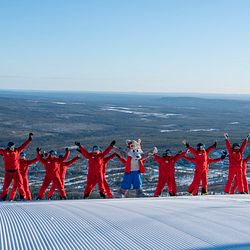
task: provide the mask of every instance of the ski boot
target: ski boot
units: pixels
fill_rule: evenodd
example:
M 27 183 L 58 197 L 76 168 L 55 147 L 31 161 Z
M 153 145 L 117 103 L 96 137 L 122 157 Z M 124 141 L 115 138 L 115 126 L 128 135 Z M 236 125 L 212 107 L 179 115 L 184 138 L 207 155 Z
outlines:
M 90 195 L 90 193 L 86 193 L 85 195 L 84 193 L 83 199 L 88 199 Z
M 208 193 L 206 189 L 204 188 L 202 188 L 201 195 L 208 195 Z
M 104 199 L 106 199 L 106 195 L 104 193 L 100 192 L 100 197 Z
M 25 202 L 26 200 L 26 198 L 22 195 L 20 195 L 20 201 Z
M 121 189 L 115 194 L 115 198 L 126 198 L 127 194 L 128 194 L 128 190 Z
M 136 189 L 136 197 L 140 198 L 145 197 L 149 197 L 144 193 L 143 193 L 142 189 Z

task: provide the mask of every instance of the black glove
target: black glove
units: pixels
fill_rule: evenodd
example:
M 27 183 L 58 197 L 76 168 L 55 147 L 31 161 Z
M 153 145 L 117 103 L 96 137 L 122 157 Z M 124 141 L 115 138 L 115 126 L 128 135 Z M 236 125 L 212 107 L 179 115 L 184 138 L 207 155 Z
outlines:
M 116 143 L 116 142 L 117 141 L 113 140 L 110 145 L 111 146 L 113 147 Z
M 79 147 L 80 147 L 81 143 L 76 141 L 75 140 L 75 145 Z
M 78 147 L 76 150 L 81 153 L 81 151 Z
M 69 148 L 67 147 L 66 146 L 65 151 L 69 151 Z
M 187 141 L 185 145 L 186 147 L 187 149 L 190 145 Z
M 216 149 L 217 145 L 217 141 L 215 141 L 213 145 L 213 147 L 215 147 Z
M 36 150 L 38 152 L 42 151 L 41 150 L 41 148 L 37 147 Z
M 29 133 L 29 139 L 31 142 L 33 135 L 33 133 Z
M 222 153 L 221 158 L 223 161 L 227 156 L 227 151 L 224 150 Z

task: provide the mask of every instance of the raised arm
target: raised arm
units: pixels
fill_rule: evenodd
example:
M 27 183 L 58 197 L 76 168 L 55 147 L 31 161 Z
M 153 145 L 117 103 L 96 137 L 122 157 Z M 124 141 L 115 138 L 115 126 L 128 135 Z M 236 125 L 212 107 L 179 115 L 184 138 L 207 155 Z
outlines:
M 116 155 L 118 159 L 122 164 L 126 165 L 127 161 L 118 154 L 116 154 Z
M 152 155 L 149 155 L 141 159 L 142 163 L 146 162 L 151 156 Z
M 221 157 L 219 158 L 214 158 L 216 159 L 210 158 L 208 158 L 208 164 L 219 162 L 223 160 Z
M 249 134 L 244 140 L 242 144 L 240 149 L 242 153 L 243 153 L 246 148 L 248 142 Z
M 26 161 L 28 166 L 35 164 L 35 163 L 39 161 L 37 160 L 39 159 L 35 158 L 31 160 L 28 160 Z
M 157 163 L 161 163 L 163 160 L 164 159 L 156 154 L 153 154 L 152 157 Z
M 116 147 L 113 147 L 114 153 L 115 151 L 117 158 L 119 156 L 125 160 L 127 159 L 127 153 L 124 151 Z
M 228 134 L 226 133 L 224 134 L 226 145 L 226 147 L 230 154 L 232 151 L 231 145 Z
M 197 155 L 196 151 L 184 138 L 183 143 L 190 152 L 195 156 Z
M 59 158 L 59 162 L 61 163 L 67 160 L 70 154 L 70 152 L 68 148 L 66 148 L 65 151 L 65 153 L 63 157 L 61 158 Z
M 75 142 L 75 146 L 76 145 L 79 147 L 78 150 L 86 159 L 89 159 L 90 157 L 90 153 L 79 143 L 81 142 Z
M 194 163 L 196 163 L 195 158 L 189 157 L 185 155 L 184 156 L 183 158 L 188 161 Z
M 21 152 L 29 145 L 32 140 L 33 136 L 33 133 L 31 133 L 30 132 L 29 137 L 21 146 L 17 147 L 17 151 L 20 152 Z
M 68 167 L 74 163 L 79 160 L 79 157 L 77 156 L 72 159 L 66 162 L 63 162 L 63 165 L 67 167 Z
M 109 153 L 113 148 L 114 144 L 115 146 L 116 141 L 114 140 L 113 140 L 107 149 L 103 152 L 102 153 L 103 158 L 104 157 L 109 154 Z
M 212 145 L 206 149 L 207 154 L 208 154 L 215 149 L 216 149 L 217 145 L 217 141 L 215 141 L 213 145 Z
M 37 151 L 36 156 L 39 162 L 43 163 L 41 164 L 46 164 L 46 160 L 43 159 L 40 153 L 41 150 L 42 149 L 38 148 L 35 150 Z
M 227 156 L 228 155 L 226 150 L 224 150 L 223 149 L 222 154 L 220 158 L 213 159 L 208 157 L 208 164 L 215 163 L 215 162 L 219 162 L 225 159 Z
M 245 160 L 246 162 L 250 161 L 250 154 Z
M 104 162 L 107 163 L 115 157 L 116 157 L 116 153 L 115 153 L 111 154 L 111 155 L 104 158 Z
M 181 151 L 175 155 L 173 159 L 174 159 L 175 162 L 178 161 L 186 155 L 186 152 L 183 152 Z

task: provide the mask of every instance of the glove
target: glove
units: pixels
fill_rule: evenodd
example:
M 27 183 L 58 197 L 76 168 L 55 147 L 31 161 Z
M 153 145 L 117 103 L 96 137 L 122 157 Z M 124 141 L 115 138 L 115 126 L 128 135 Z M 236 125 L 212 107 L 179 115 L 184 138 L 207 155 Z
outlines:
M 218 147 L 217 146 L 217 141 L 215 141 L 213 145 L 214 148 Z
M 76 141 L 75 140 L 75 145 L 79 147 L 80 147 L 81 143 Z
M 78 147 L 76 150 L 81 153 L 81 151 Z
M 38 152 L 42 151 L 41 150 L 41 148 L 37 147 L 36 150 Z
M 158 148 L 156 147 L 154 147 L 153 152 L 153 154 L 157 154 L 158 152 Z
M 183 143 L 187 148 L 190 146 L 190 145 L 184 138 Z
M 69 148 L 67 147 L 66 146 L 65 151 L 69 151 Z
M 29 133 L 29 140 L 31 141 L 33 137 L 33 133 Z
M 224 135 L 225 139 L 229 139 L 229 137 L 228 133 L 224 133 Z
M 110 145 L 111 146 L 113 147 L 116 143 L 116 142 L 117 141 L 113 140 Z
M 227 151 L 223 150 L 225 151 L 222 151 L 221 159 L 224 160 L 227 156 Z

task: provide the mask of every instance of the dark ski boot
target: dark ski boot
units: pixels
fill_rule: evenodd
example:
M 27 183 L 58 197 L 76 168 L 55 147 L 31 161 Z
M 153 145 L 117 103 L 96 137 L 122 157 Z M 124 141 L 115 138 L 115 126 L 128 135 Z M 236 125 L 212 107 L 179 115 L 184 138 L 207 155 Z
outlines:
M 90 195 L 90 193 L 88 193 L 84 195 L 83 198 L 84 199 L 88 199 Z
M 204 188 L 202 188 L 201 195 L 207 195 L 208 193 L 206 189 Z
M 1 201 L 6 201 L 7 195 L 3 196 L 0 200 Z
M 104 199 L 106 199 L 106 195 L 104 193 L 100 192 L 100 197 Z

